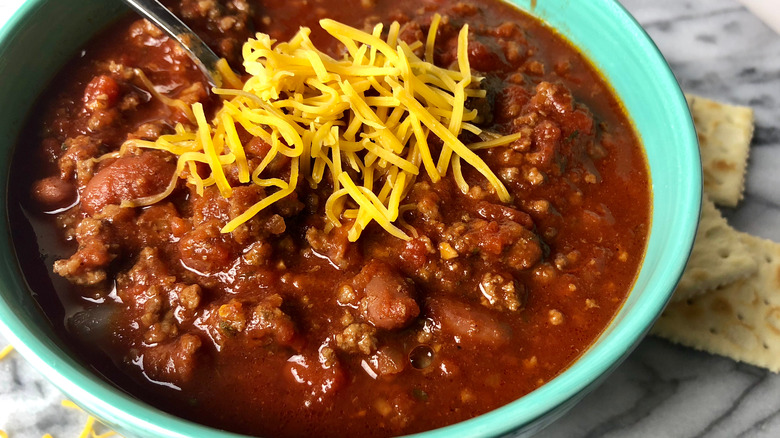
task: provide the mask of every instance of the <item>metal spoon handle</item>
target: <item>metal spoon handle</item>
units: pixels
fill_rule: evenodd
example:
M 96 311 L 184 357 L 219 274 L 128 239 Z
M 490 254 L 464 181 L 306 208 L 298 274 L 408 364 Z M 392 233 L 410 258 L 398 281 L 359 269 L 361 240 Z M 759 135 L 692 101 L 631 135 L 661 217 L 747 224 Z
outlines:
M 220 87 L 222 83 L 221 75 L 217 69 L 217 63 L 220 59 L 205 43 L 201 38 L 157 0 L 122 0 L 138 13 L 149 20 L 161 29 L 170 37 L 176 40 L 185 50 L 206 77 L 212 86 Z

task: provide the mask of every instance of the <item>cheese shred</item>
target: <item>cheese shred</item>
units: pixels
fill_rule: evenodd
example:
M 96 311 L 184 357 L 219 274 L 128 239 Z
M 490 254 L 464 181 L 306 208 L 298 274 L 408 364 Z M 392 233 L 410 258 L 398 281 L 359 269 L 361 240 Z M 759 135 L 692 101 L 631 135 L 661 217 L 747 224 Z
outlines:
M 14 350 L 14 347 L 11 345 L 7 345 L 1 350 L 0 351 L 0 360 L 4 359 L 7 356 Z
M 96 426 L 103 426 L 95 417 L 88 415 L 87 419 L 81 433 L 80 432 L 79 438 L 108 438 L 116 436 L 120 436 L 116 432 L 105 427 L 102 429 L 109 429 L 102 433 L 99 433 L 95 430 Z M 69 400 L 62 400 L 61 405 L 64 407 L 82 411 L 81 407 Z M 46 436 L 42 437 L 46 438 Z
M 243 212 L 236 213 L 221 231 L 231 232 L 274 203 L 294 193 L 302 181 L 314 188 L 326 181 L 334 189 L 325 204 L 325 214 L 331 226 L 341 226 L 343 221 L 351 222 L 348 238 L 354 242 L 371 222 L 375 222 L 392 235 L 407 240 L 418 233 L 401 216 L 415 206 L 401 204 L 420 174 L 426 174 L 431 181 L 438 182 L 451 168 L 457 187 L 465 193 L 470 189 L 462 171 L 467 164 L 483 175 L 503 203 L 512 198 L 498 177 L 474 151 L 508 144 L 520 137 L 516 134 L 468 145 L 458 138 L 464 130 L 479 135 L 480 114 L 466 106 L 467 99 L 485 96 L 480 77 L 473 76 L 468 59 L 468 25 L 462 27 L 457 40 L 457 61 L 454 71 L 434 65 L 435 45 L 441 17 L 435 14 L 425 41 L 409 44 L 399 39 L 399 23 L 392 23 L 385 32 L 381 24 L 368 33 L 329 19 L 320 20 L 321 27 L 344 45 L 348 54 L 337 60 L 316 48 L 310 38 L 310 29 L 304 27 L 288 42 L 278 42 L 262 32 L 243 44 L 243 59 L 248 78 L 243 84 L 224 62 L 218 66 L 227 88 L 213 90 L 224 99 L 222 107 L 209 123 L 199 102 L 184 111 L 193 127 L 177 126 L 174 134 L 161 136 L 156 142 L 129 140 L 126 145 L 167 151 L 179 157 L 173 179 L 163 193 L 122 203 L 126 206 L 148 206 L 170 195 L 182 178 L 202 195 L 205 188 L 215 185 L 222 197 L 231 198 L 234 184 L 255 184 L 266 188 L 266 197 Z M 180 105 L 163 96 L 157 96 L 172 105 Z M 257 142 L 266 144 L 258 154 Z M 443 144 L 428 139 L 437 136 Z

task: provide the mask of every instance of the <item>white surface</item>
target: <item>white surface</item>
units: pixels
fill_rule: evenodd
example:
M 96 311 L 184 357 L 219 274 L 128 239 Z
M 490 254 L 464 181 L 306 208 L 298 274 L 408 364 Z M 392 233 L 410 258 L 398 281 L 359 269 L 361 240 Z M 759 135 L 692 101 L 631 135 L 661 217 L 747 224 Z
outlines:
M 764 370 L 648 338 L 607 381 L 563 419 L 541 434 L 545 437 L 780 437 L 780 377 Z M 752 106 L 756 110 L 757 128 L 749 165 L 746 197 L 738 209 L 725 212 L 736 228 L 780 241 L 780 154 L 780 37 L 734 0 L 623 0 L 625 5 L 648 31 L 667 58 L 684 90 L 728 102 Z M 0 429 L 9 431 L 11 437 L 38 437 L 47 432 L 58 438 L 76 437 L 85 417 L 58 406 L 62 397 L 15 353 L 0 363 Z M 20 0 L 0 0 L 0 24 L 6 19 Z M 778 0 L 758 0 L 762 3 L 778 5 Z

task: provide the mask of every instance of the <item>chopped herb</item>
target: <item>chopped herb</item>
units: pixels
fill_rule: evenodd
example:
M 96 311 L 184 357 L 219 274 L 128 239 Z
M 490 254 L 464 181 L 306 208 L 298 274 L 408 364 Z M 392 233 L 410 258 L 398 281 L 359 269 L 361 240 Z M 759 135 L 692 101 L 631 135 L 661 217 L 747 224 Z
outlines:
M 237 331 L 229 321 L 220 321 L 219 323 L 219 327 L 221 331 L 230 336 L 234 336 L 235 335 Z
M 417 399 L 424 402 L 428 401 L 428 393 L 423 390 L 418 388 L 414 388 L 413 391 L 413 396 Z

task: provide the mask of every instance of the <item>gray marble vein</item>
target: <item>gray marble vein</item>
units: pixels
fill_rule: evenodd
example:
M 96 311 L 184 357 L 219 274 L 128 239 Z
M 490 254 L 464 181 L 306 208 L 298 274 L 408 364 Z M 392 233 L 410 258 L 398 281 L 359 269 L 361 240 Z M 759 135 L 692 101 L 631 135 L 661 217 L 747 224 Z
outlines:
M 541 437 L 619 438 L 624 437 L 780 437 L 780 376 L 724 358 L 673 345 L 657 338 L 647 338 L 607 381 L 561 420 L 542 432 Z M 738 229 L 780 242 L 780 116 L 780 37 L 734 0 L 707 0 L 689 1 L 667 0 L 622 0 L 625 6 L 647 30 L 665 56 L 685 91 L 724 101 L 751 106 L 755 109 L 757 126 L 749 164 L 745 198 L 738 208 L 725 211 L 727 218 Z M 38 437 L 47 432 L 58 438 L 76 437 L 86 416 L 59 406 L 62 396 L 15 353 L 0 363 L 0 428 L 11 433 L 11 437 Z M 0 19 L 17 4 L 20 0 L 0 0 Z
M 0 430 L 7 432 L 10 438 L 25 438 L 40 437 L 49 432 L 56 438 L 77 438 L 88 416 L 79 411 L 61 406 L 61 402 L 64 398 L 62 394 L 31 367 L 15 350 L 0 362 Z M 8 345 L 5 339 L 0 336 L 0 346 Z

